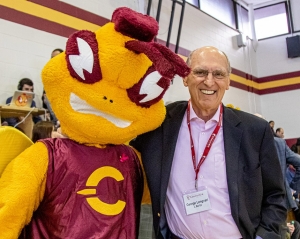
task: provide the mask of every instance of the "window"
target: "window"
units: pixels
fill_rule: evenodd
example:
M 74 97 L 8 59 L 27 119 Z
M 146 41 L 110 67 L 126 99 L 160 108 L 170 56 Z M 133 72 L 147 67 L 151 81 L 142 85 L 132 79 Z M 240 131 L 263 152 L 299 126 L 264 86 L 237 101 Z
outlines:
M 235 29 L 236 29 L 235 17 L 234 6 L 234 2 L 231 0 L 200 0 L 200 9 L 208 14 L 229 26 Z
M 239 31 L 250 38 L 252 38 L 252 33 L 251 33 L 249 17 L 248 12 L 245 8 L 238 4 L 236 4 L 237 19 L 238 29 Z
M 280 35 L 289 33 L 288 21 L 287 14 L 286 4 L 284 3 L 281 3 L 277 4 L 257 9 L 254 10 L 254 22 L 256 34 L 257 39 L 261 39 Z
M 293 28 L 294 32 L 300 31 L 300 13 L 299 15 L 300 9 L 300 1 L 298 0 L 291 0 L 289 1 L 290 5 L 292 18 Z
M 186 0 L 186 2 L 191 4 L 192 5 L 197 6 L 195 7 L 199 8 L 199 0 Z

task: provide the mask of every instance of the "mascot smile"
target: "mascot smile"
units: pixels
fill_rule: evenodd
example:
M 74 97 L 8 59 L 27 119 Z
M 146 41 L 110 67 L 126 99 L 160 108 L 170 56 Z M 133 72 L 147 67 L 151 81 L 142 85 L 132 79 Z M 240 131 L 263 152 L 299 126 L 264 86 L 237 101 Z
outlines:
M 138 135 L 155 129 L 164 121 L 165 109 L 162 98 L 175 74 L 184 77 L 188 75 L 190 70 L 181 58 L 165 47 L 153 41 L 158 31 L 158 24 L 154 19 L 127 8 L 119 8 L 114 11 L 111 21 L 95 32 L 84 30 L 76 32 L 68 38 L 65 51 L 49 61 L 42 71 L 42 79 L 47 96 L 58 119 L 65 138 L 41 140 L 28 148 L 18 156 L 7 166 L 0 179 L 0 229 L 1 239 L 12 238 L 22 238 L 103 239 L 133 239 L 138 237 L 139 216 L 144 184 L 142 167 L 135 151 L 125 143 Z

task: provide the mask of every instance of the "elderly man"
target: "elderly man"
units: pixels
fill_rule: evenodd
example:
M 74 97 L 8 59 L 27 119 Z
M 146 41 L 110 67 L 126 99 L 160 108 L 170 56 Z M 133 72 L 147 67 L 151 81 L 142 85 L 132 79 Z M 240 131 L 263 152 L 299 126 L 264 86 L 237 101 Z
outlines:
M 187 102 L 176 102 L 168 105 L 166 118 L 161 127 L 153 131 L 138 137 L 130 143 L 141 153 L 151 195 L 153 210 L 153 221 L 157 239 L 177 238 L 192 239 L 238 239 L 242 238 L 249 239 L 261 238 L 266 239 L 280 239 L 280 227 L 286 220 L 285 193 L 282 175 L 271 131 L 268 122 L 253 115 L 226 107 L 221 103 L 225 92 L 229 89 L 231 68 L 227 57 L 224 53 L 213 47 L 204 47 L 191 52 L 187 62 L 192 71 L 183 81 L 184 86 L 188 87 L 191 99 Z

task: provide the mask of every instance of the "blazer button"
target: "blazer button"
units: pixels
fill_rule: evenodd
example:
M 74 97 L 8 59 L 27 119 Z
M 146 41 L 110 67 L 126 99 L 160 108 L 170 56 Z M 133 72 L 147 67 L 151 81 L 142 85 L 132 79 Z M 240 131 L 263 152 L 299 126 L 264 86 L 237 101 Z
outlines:
M 160 217 L 160 213 L 158 213 L 157 216 Z

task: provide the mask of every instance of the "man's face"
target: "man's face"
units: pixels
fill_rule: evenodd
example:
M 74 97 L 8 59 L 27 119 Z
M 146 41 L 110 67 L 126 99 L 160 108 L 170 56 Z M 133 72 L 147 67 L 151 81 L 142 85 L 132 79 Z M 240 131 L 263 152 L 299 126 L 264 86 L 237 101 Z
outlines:
M 34 89 L 33 86 L 32 86 L 25 84 L 24 83 L 22 90 L 22 91 L 33 92 Z
M 284 138 L 284 130 L 281 128 L 280 130 L 276 132 L 276 135 L 281 138 Z
M 226 57 L 220 52 L 214 48 L 204 48 L 196 51 L 192 54 L 190 66 L 191 68 L 191 72 L 184 80 L 184 85 L 188 87 L 191 97 L 193 108 L 198 116 L 202 114 L 202 112 L 215 112 L 218 108 L 221 102 L 224 95 L 225 91 L 229 89 L 230 79 L 229 80 L 228 63 Z M 209 72 L 207 76 L 205 75 Z
M 274 122 L 270 122 L 270 127 L 273 128 L 274 128 Z

